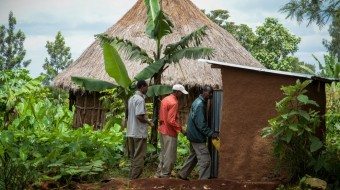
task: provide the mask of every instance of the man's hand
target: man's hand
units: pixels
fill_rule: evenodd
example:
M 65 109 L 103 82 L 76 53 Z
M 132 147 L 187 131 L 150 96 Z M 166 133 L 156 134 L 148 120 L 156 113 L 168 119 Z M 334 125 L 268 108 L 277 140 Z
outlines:
M 148 120 L 148 123 L 151 128 L 155 127 L 154 126 L 154 123 L 152 121 Z
M 212 138 L 218 138 L 219 137 L 219 133 L 218 132 L 214 132 L 211 137 Z

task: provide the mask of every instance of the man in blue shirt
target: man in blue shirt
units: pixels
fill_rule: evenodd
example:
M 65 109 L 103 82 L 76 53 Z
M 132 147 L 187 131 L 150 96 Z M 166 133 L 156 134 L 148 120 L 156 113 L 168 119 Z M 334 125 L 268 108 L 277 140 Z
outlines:
M 212 98 L 213 90 L 211 86 L 204 86 L 200 95 L 193 103 L 189 114 L 187 131 L 186 134 L 187 137 L 190 142 L 190 155 L 187 159 L 184 165 L 178 174 L 178 177 L 182 179 L 186 179 L 197 164 L 198 164 L 199 168 L 199 179 L 209 179 L 211 170 L 210 167 L 211 160 L 208 148 L 206 142 L 208 137 L 217 138 L 219 134 L 215 132 L 210 128 L 208 126 L 206 115 L 207 100 Z

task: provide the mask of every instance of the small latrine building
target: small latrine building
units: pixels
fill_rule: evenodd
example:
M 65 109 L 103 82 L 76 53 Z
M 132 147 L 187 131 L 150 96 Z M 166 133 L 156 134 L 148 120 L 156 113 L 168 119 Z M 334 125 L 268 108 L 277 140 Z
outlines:
M 275 180 L 274 176 L 275 168 L 275 160 L 272 153 L 272 139 L 266 138 L 262 138 L 260 135 L 261 130 L 268 125 L 268 120 L 277 115 L 275 107 L 276 103 L 284 97 L 280 87 L 295 84 L 298 79 L 301 81 L 308 80 L 312 80 L 312 83 L 306 88 L 308 91 L 307 95 L 318 103 L 320 107 L 313 107 L 322 116 L 325 114 L 326 106 L 325 83 L 330 82 L 332 80 L 309 75 L 277 71 L 212 61 L 204 60 L 200 61 L 212 64 L 212 68 L 220 68 L 222 76 L 222 85 L 223 91 L 218 105 L 220 107 L 213 110 L 221 110 L 219 117 L 219 126 L 221 144 L 218 161 L 218 177 L 221 178 L 246 181 L 268 181 Z M 325 129 L 325 124 L 324 117 L 320 117 L 322 121 L 318 133 L 322 135 Z

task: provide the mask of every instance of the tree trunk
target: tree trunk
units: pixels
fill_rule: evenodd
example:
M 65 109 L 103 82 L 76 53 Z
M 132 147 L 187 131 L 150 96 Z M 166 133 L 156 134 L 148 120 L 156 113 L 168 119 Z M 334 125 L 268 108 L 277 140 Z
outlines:
M 158 134 L 157 129 L 158 129 L 159 113 L 160 103 L 158 95 L 153 98 L 153 122 L 154 126 L 151 131 L 151 136 L 150 143 L 154 146 L 156 151 L 154 152 L 157 152 L 157 146 L 158 142 L 157 137 Z M 154 80 L 154 85 L 157 85 L 161 84 L 161 73 L 159 73 L 155 75 Z

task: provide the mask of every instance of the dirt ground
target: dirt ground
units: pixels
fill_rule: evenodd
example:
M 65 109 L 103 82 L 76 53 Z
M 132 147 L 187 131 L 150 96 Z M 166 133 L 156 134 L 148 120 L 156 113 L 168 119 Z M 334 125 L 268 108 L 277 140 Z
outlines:
M 104 190 L 150 190 L 154 189 L 161 190 L 271 190 L 276 189 L 279 183 L 273 182 L 262 182 L 258 183 L 252 182 L 240 182 L 229 180 L 221 179 L 199 180 L 192 180 L 188 181 L 177 179 L 139 179 L 135 180 L 121 179 L 112 179 L 109 181 L 107 181 L 100 184 L 80 184 L 76 186 L 76 189 L 89 190 L 95 190 L 99 189 Z

